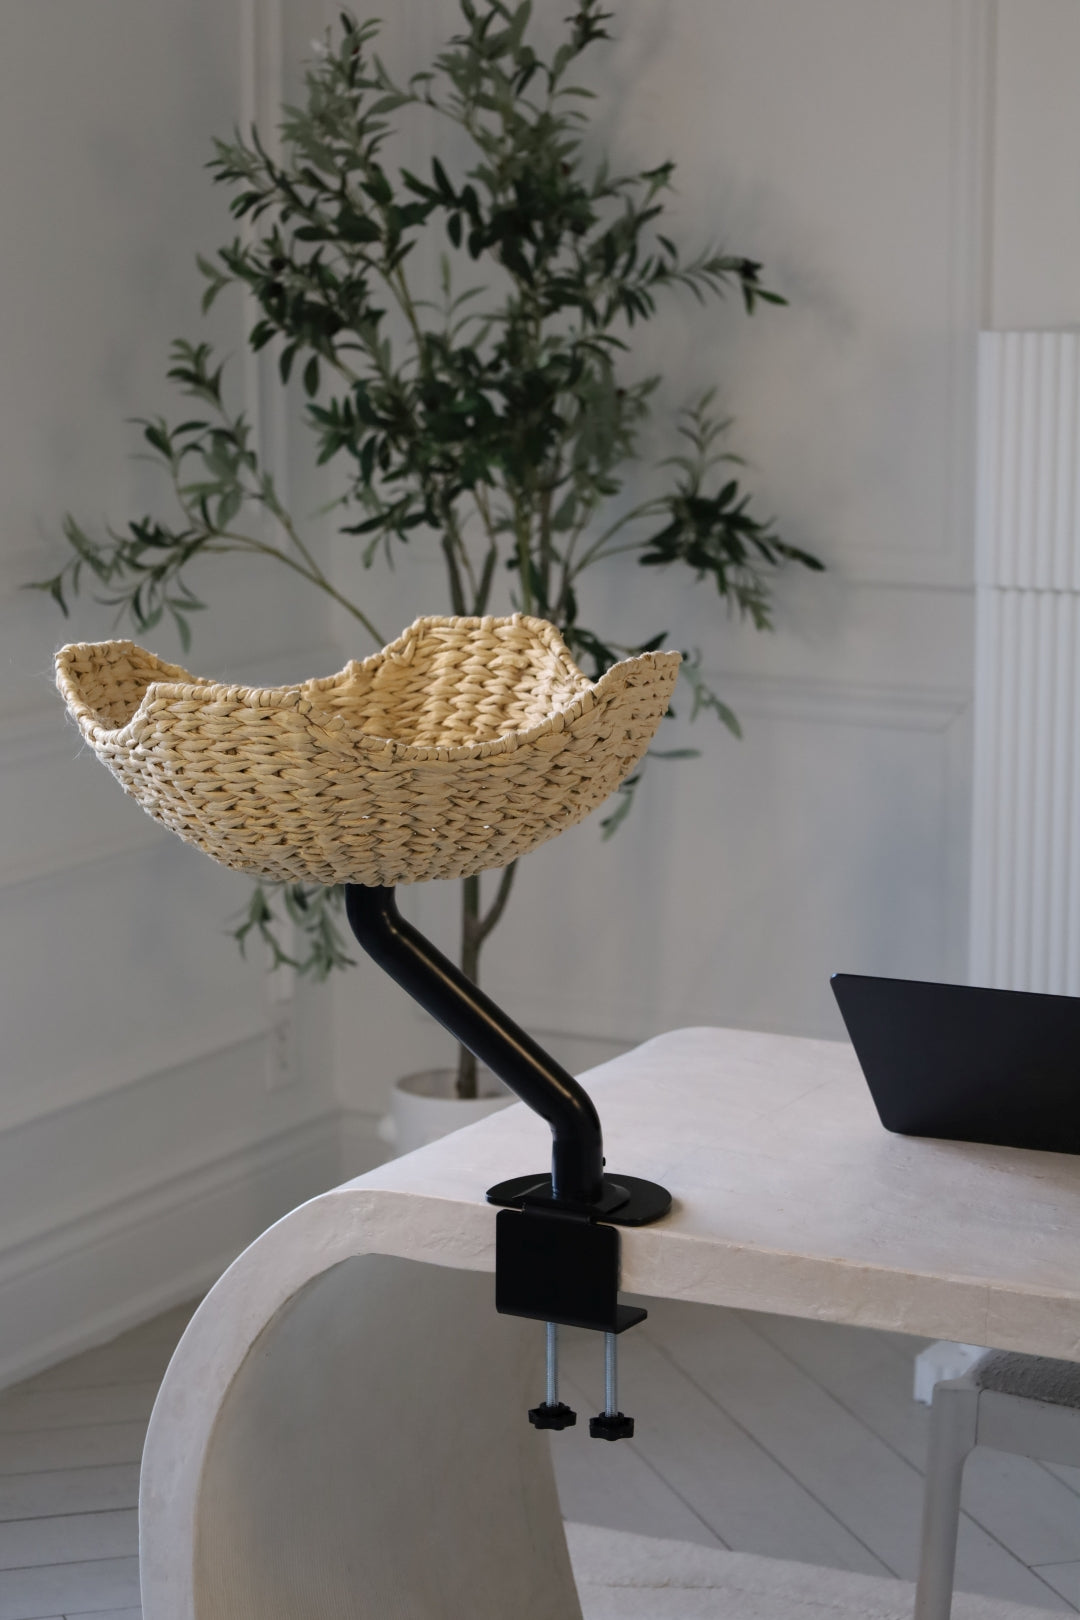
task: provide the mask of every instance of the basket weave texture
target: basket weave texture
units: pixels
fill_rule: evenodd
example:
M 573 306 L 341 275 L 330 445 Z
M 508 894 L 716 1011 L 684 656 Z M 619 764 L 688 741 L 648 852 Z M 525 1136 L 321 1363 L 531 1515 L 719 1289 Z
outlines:
M 575 665 L 554 625 L 519 614 L 506 618 L 421 618 L 382 651 L 331 676 L 288 687 L 251 688 L 203 680 L 127 641 L 69 645 L 56 654 L 57 685 L 83 735 L 130 795 L 165 826 L 228 867 L 276 880 L 384 885 L 466 876 L 505 865 L 583 819 L 607 797 L 641 758 L 667 708 L 680 661 L 677 653 L 653 652 L 619 663 L 593 683 Z

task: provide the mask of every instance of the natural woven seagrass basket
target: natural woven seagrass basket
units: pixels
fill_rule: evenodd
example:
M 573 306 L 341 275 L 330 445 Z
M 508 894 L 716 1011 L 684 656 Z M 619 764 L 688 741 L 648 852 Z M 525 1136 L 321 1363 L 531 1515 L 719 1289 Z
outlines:
M 677 653 L 653 652 L 619 663 L 593 683 L 576 667 L 554 625 L 517 613 L 509 618 L 421 618 L 382 651 L 330 677 L 274 689 L 230 686 L 194 676 L 127 641 L 69 645 L 56 654 L 57 684 L 83 735 L 129 794 L 166 827 L 229 867 L 277 880 L 384 885 L 466 876 L 504 866 L 585 817 L 607 797 L 641 758 L 667 707 L 680 661 Z

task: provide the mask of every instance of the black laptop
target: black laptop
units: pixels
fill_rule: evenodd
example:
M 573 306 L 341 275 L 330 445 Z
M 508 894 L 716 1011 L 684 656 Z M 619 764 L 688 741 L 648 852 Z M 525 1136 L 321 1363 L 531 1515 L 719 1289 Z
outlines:
M 884 1127 L 898 1133 L 1080 1154 L 1080 998 L 836 973 L 830 982 Z

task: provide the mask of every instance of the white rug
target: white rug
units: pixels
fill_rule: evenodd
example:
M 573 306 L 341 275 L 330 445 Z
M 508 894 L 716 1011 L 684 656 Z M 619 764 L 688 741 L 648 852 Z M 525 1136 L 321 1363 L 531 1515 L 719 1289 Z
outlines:
M 567 1538 L 585 1620 L 911 1620 L 914 1603 L 913 1583 L 852 1573 L 575 1524 L 566 1525 Z M 954 1598 L 952 1620 L 1047 1620 L 1048 1611 L 959 1593 Z

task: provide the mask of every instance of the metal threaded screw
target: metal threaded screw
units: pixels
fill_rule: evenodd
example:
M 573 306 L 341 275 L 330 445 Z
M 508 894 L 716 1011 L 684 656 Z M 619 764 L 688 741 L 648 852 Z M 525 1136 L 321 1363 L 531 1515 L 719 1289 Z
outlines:
M 605 1406 L 603 1412 L 590 1420 L 589 1428 L 591 1437 L 611 1441 L 634 1437 L 634 1420 L 619 1411 L 617 1381 L 617 1335 L 612 1332 L 605 1332 Z
M 540 1406 L 530 1409 L 528 1417 L 535 1428 L 547 1430 L 560 1430 L 576 1425 L 576 1413 L 558 1399 L 557 1343 L 557 1325 L 549 1321 L 546 1325 L 546 1399 Z
M 618 1411 L 617 1380 L 617 1352 L 616 1335 L 608 1331 L 605 1336 L 605 1415 L 614 1416 Z

